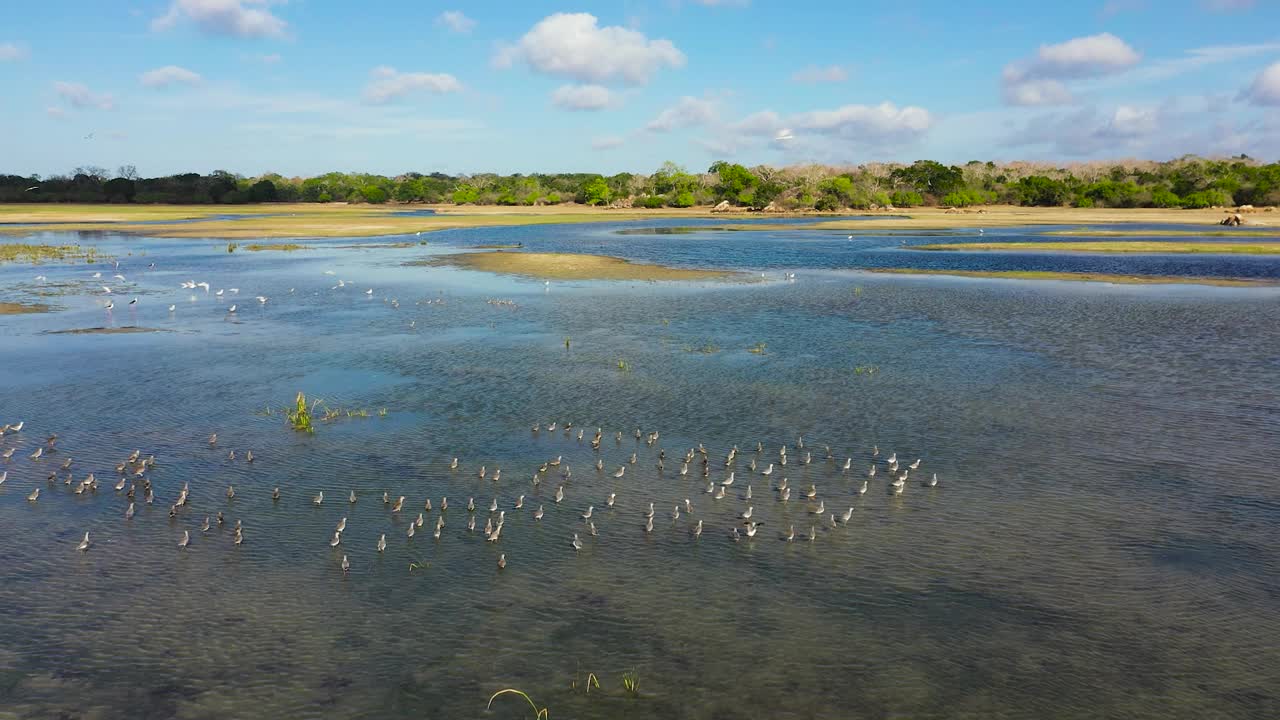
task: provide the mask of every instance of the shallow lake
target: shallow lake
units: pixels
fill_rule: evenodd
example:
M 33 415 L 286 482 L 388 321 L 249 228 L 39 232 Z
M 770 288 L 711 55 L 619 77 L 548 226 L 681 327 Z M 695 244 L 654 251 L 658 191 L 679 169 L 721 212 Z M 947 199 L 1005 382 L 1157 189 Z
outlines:
M 688 220 L 461 230 L 394 238 L 307 240 L 301 252 L 227 252 L 227 242 L 47 232 L 32 241 L 94 245 L 121 264 L 0 265 L 0 300 L 50 303 L 57 312 L 0 317 L 0 423 L 26 423 L 0 439 L 0 473 L 0 717 L 228 718 L 233 717 L 531 717 L 527 702 L 492 692 L 514 686 L 559 718 L 1274 718 L 1280 710 L 1280 290 L 879 276 L 857 268 L 916 267 L 1280 277 L 1280 257 L 926 253 L 910 245 L 975 239 L 971 231 L 937 234 L 811 233 L 774 220 L 767 231 L 728 232 Z M 552 282 L 405 264 L 482 244 L 519 244 L 530 250 L 603 253 L 669 265 L 742 269 L 754 282 Z M 136 449 L 157 459 L 147 472 L 156 496 L 129 521 L 115 466 Z M 300 390 L 340 414 L 309 435 L 289 429 L 281 412 Z M 52 335 L 60 329 L 131 326 L 168 332 Z M 886 460 L 895 452 L 901 467 L 921 459 L 897 495 Z M 494 499 L 506 517 L 498 543 L 484 541 Z M 759 526 L 754 538 L 731 539 L 748 507 Z M 73 484 L 93 472 L 100 489 L 76 495 Z M 619 230 L 694 226 L 694 232 L 623 233 Z M 1027 238 L 1023 230 L 998 229 L 985 239 Z M 383 503 L 383 493 L 407 498 L 399 514 Z M 30 458 L 56 432 L 56 452 Z M 191 498 L 169 517 L 184 482 Z M 337 523 L 346 517 L 340 546 L 329 547 Z

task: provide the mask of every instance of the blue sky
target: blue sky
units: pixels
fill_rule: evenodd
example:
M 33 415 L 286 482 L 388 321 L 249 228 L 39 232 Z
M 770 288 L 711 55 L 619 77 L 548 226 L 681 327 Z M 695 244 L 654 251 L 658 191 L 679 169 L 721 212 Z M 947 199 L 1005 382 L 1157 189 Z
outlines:
M 777 2 L 773 0 L 630 0 L 614 3 L 471 3 L 386 0 L 367 5 L 331 0 L 45 0 L 11 5 L 0 25 L 0 172 L 52 174 L 81 165 L 135 165 L 143 175 L 224 169 L 249 175 L 270 171 L 299 176 L 330 171 L 423 172 L 651 171 L 668 159 L 698 170 L 716 159 L 773 164 L 975 159 L 1068 161 L 1132 157 L 1164 159 L 1187 153 L 1280 158 L 1280 0 L 1082 0 L 1070 3 L 982 2 Z

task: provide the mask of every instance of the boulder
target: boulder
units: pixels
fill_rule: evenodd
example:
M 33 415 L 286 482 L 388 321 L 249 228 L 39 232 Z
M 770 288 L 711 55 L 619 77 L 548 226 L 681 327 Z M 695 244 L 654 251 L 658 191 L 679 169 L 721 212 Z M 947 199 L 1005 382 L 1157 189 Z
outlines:
M 716 213 L 721 213 L 730 211 L 732 207 L 728 201 L 722 201 L 712 208 L 711 212 Z
M 1257 211 L 1253 205 L 1247 204 L 1246 205 L 1242 205 L 1237 208 L 1237 213 L 1252 213 Z
M 1240 214 L 1237 213 L 1226 216 L 1219 224 L 1226 226 L 1237 226 L 1242 225 L 1244 221 Z
M 762 212 L 769 213 L 781 213 L 786 211 L 775 202 L 771 201 L 768 205 L 763 208 Z

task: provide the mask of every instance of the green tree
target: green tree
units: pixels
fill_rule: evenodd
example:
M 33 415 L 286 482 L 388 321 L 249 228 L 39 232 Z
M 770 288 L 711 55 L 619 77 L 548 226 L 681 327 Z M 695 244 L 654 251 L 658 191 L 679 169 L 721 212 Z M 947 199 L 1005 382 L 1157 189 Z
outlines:
M 903 207 L 914 207 L 922 205 L 924 202 L 922 197 L 918 192 L 910 191 L 894 191 L 890 197 L 891 202 L 894 206 Z
M 388 198 L 388 193 L 381 187 L 377 185 L 371 184 L 365 186 L 360 189 L 359 193 L 366 202 L 374 204 L 382 204 L 386 202 Z
M 738 201 L 760 182 L 758 178 L 742 165 L 723 162 L 717 162 L 711 166 L 710 172 L 717 174 L 719 180 L 715 189 L 716 197 L 721 200 Z
M 673 194 L 669 201 L 669 205 L 673 207 L 682 208 L 692 207 L 696 201 L 695 197 L 692 191 L 688 190 L 683 190 Z
M 581 189 L 580 195 L 583 202 L 589 205 L 600 205 L 608 203 L 611 197 L 609 186 L 603 177 L 597 176 L 584 183 Z
M 277 198 L 277 189 L 275 183 L 268 179 L 262 179 L 257 182 L 252 184 L 248 191 L 249 202 L 274 202 Z
M 1032 175 L 1019 180 L 1014 189 L 1021 205 L 1028 206 L 1062 206 L 1069 196 L 1069 189 L 1064 182 L 1040 175 Z
M 471 185 L 467 184 L 463 184 L 458 186 L 451 196 L 454 203 L 459 205 L 468 204 L 473 204 L 478 203 L 480 194 L 478 189 Z
M 964 177 L 962 169 L 954 166 L 947 166 L 932 160 L 919 160 L 910 166 L 893 170 L 889 177 L 893 182 L 906 185 L 924 194 L 940 197 L 962 188 L 964 184 Z

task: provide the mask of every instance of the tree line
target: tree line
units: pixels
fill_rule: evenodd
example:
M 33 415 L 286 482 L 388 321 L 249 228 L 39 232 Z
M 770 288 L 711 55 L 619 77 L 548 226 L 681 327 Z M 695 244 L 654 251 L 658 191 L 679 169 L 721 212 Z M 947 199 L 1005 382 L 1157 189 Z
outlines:
M 286 177 L 273 173 L 250 178 L 224 171 L 144 178 L 130 165 L 113 172 L 98 167 L 80 167 L 65 175 L 41 176 L 0 175 L 0 202 L 183 204 L 238 204 L 271 202 L 428 203 L 523 206 L 575 203 L 646 208 L 707 206 L 721 203 L 758 209 L 834 211 L 931 205 L 957 207 L 998 203 L 1037 206 L 1199 208 L 1216 206 L 1280 204 L 1280 163 L 1264 164 L 1243 155 L 1220 160 L 1188 156 L 1165 162 L 1145 161 L 1088 162 L 1059 166 L 1024 162 L 1002 163 L 974 161 L 956 166 L 923 159 L 910 164 L 872 163 L 851 167 L 809 165 L 778 168 L 715 162 L 704 172 L 691 172 L 669 161 L 651 174 L 618 173 L 610 176 L 582 173 L 446 175 L 411 172 L 396 176 L 333 172 L 314 177 Z

